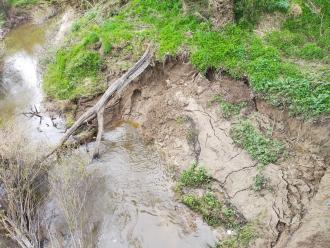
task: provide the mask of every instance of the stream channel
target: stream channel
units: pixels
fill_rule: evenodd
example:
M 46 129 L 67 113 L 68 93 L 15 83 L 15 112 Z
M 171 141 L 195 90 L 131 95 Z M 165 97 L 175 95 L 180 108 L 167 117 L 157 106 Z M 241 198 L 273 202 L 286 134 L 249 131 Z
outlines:
M 135 127 L 124 123 L 111 130 L 106 130 L 103 137 L 101 158 L 97 161 L 88 165 L 88 169 L 100 183 L 94 188 L 87 200 L 90 210 L 88 214 L 89 222 L 97 223 L 96 247 L 162 247 L 166 248 L 173 247 L 210 247 L 216 243 L 216 233 L 198 217 L 176 200 L 172 189 L 174 184 L 167 172 L 163 161 L 156 152 L 145 146 Z M 54 117 L 43 108 L 44 95 L 42 91 L 42 74 L 40 62 L 46 48 L 49 24 L 36 25 L 29 23 L 16 28 L 9 33 L 4 41 L 5 46 L 0 83 L 0 118 L 5 121 L 10 119 L 23 126 L 26 133 L 31 138 L 31 142 L 37 141 L 51 146 L 56 144 L 65 131 L 63 121 L 59 116 Z M 37 110 L 41 117 L 35 116 L 31 117 L 28 113 Z M 87 149 L 81 149 L 85 154 Z

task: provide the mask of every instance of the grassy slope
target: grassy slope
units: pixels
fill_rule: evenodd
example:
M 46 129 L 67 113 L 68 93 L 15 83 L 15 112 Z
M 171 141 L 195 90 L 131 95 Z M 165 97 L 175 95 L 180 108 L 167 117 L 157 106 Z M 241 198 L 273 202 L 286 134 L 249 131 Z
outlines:
M 214 30 L 210 23 L 199 20 L 193 16 L 184 15 L 179 0 L 169 0 L 165 1 L 153 0 L 132 0 L 126 7 L 111 17 L 101 19 L 95 9 L 86 14 L 74 27 L 72 39 L 76 41 L 73 45 L 60 51 L 51 65 L 45 78 L 45 90 L 50 96 L 60 99 L 75 98 L 87 94 L 86 87 L 93 88 L 98 85 L 96 75 L 100 70 L 101 64 L 108 56 L 113 57 L 118 49 L 125 54 L 139 54 L 144 44 L 153 41 L 157 46 L 157 58 L 162 59 L 164 55 L 179 53 L 184 50 L 189 52 L 192 64 L 203 73 L 209 68 L 225 68 L 232 77 L 239 78 L 244 75 L 248 76 L 252 88 L 276 106 L 286 107 L 294 114 L 299 114 L 310 117 L 330 113 L 330 83 L 316 80 L 310 75 L 304 72 L 296 65 L 282 59 L 284 45 L 274 41 L 276 33 L 270 34 L 267 41 L 262 40 L 242 24 L 238 25 L 229 25 L 221 30 Z M 303 9 L 303 13 L 299 18 L 289 19 L 284 23 L 285 28 L 284 32 L 289 32 L 294 35 L 304 35 L 309 41 L 312 35 L 315 40 L 312 44 L 302 45 L 301 51 L 296 53 L 308 58 L 312 58 L 318 54 L 324 54 L 323 58 L 327 57 L 328 49 L 326 40 L 312 32 L 315 27 L 308 28 L 302 34 L 303 24 L 306 18 L 310 20 L 310 14 Z M 100 58 L 100 63 L 93 63 L 91 80 L 93 87 L 81 83 L 86 76 L 83 71 L 72 77 L 67 68 L 75 68 L 71 64 L 73 59 L 76 63 L 89 64 L 87 53 L 92 53 Z M 102 43 L 102 53 L 96 53 L 90 48 L 97 43 Z M 323 22 L 324 30 L 328 30 L 328 22 Z M 243 12 L 240 21 L 246 19 Z M 79 60 L 84 57 L 85 62 Z M 321 10 L 329 13 L 327 9 Z M 315 22 L 316 26 L 320 24 Z

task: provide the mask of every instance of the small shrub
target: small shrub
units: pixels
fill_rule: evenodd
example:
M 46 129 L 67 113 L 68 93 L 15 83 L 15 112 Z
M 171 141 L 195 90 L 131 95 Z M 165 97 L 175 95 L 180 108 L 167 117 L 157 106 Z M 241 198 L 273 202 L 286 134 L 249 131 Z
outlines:
M 280 156 L 284 150 L 283 145 L 278 141 L 272 139 L 264 135 L 255 129 L 250 122 L 246 121 L 242 121 L 238 124 L 234 125 L 231 129 L 230 133 L 235 143 L 242 147 L 244 149 L 250 154 L 252 158 L 258 161 L 264 165 L 275 162 Z
M 40 217 L 38 211 L 38 207 L 43 204 L 48 194 L 47 187 L 47 172 L 50 165 L 42 157 L 46 148 L 43 144 L 31 144 L 31 140 L 25 136 L 23 128 L 6 123 L 0 130 L 0 183 L 1 187 L 0 210 L 0 228 L 2 235 L 6 235 L 11 239 L 20 247 L 39 247 L 40 241 Z
M 90 232 L 92 225 L 89 221 L 89 212 L 87 206 L 88 198 L 94 185 L 93 176 L 86 170 L 86 164 L 88 164 L 88 157 L 79 154 L 75 154 L 74 152 L 68 156 L 63 156 L 58 159 L 57 162 L 49 172 L 49 183 L 51 194 L 56 201 L 57 205 L 64 217 L 68 230 L 67 241 L 72 244 L 73 247 L 89 247 L 88 242 L 93 239 L 91 232 Z M 58 242 L 56 235 L 51 242 Z
M 2 12 L 1 14 L 1 9 L 0 11 L 0 27 L 1 29 L 4 24 L 5 24 L 6 20 L 5 16 Z M 0 54 L 1 56 L 1 52 Z

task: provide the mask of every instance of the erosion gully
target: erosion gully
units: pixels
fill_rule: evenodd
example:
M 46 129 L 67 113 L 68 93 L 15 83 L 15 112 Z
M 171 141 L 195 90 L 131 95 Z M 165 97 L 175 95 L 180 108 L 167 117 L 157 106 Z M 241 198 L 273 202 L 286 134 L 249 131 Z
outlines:
M 216 233 L 211 228 L 176 201 L 172 189 L 173 184 L 158 154 L 144 145 L 135 127 L 126 123 L 122 124 L 111 130 L 106 130 L 102 144 L 102 155 L 100 160 L 88 165 L 88 171 L 94 174 L 102 184 L 96 187 L 87 201 L 90 208 L 89 218 L 91 222 L 98 223 L 96 238 L 98 247 L 208 247 L 214 245 L 216 241 Z M 43 107 L 44 96 L 42 89 L 42 71 L 40 63 L 45 50 L 50 22 L 49 21 L 41 25 L 31 24 L 25 24 L 12 30 L 4 40 L 5 50 L 0 77 L 0 119 L 5 121 L 10 120 L 24 127 L 32 142 L 41 142 L 46 145 L 51 146 L 56 144 L 65 131 L 63 122 L 60 116 L 54 116 Z M 57 36 L 64 35 L 57 32 Z

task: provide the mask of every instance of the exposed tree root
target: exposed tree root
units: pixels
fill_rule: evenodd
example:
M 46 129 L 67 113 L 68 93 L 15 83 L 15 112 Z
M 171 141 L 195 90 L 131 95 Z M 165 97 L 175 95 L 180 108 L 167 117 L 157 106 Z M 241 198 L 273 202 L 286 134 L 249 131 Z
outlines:
M 149 66 L 151 59 L 151 50 L 149 46 L 143 55 L 136 64 L 121 77 L 114 82 L 106 91 L 95 105 L 84 113 L 72 126 L 65 134 L 62 138 L 59 143 L 56 147 L 47 157 L 55 153 L 58 149 L 64 145 L 64 144 L 69 138 L 80 126 L 86 122 L 97 118 L 98 124 L 98 132 L 95 147 L 92 158 L 94 159 L 99 156 L 99 147 L 103 131 L 103 116 L 104 110 L 108 102 L 110 101 L 114 94 L 120 92 L 124 88 L 132 81 L 136 78 Z

